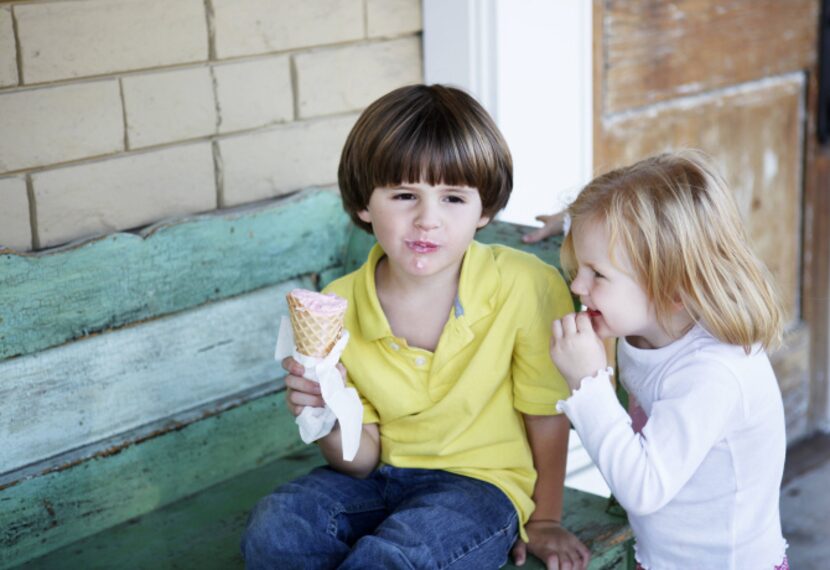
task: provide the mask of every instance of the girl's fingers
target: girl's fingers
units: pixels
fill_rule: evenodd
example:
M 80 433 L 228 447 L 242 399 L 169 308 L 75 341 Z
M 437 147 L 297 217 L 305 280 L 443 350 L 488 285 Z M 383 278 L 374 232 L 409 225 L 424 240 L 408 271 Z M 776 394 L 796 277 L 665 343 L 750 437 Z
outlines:
M 563 331 L 564 335 L 571 335 L 576 333 L 577 329 L 574 314 L 568 314 L 561 319 Z
M 575 322 L 576 330 L 581 333 L 586 332 L 593 332 L 593 327 L 590 316 L 587 312 L 581 312 L 576 315 Z
M 554 339 L 561 339 L 563 335 L 563 329 L 562 325 L 561 320 L 554 320 L 552 326 L 552 334 Z

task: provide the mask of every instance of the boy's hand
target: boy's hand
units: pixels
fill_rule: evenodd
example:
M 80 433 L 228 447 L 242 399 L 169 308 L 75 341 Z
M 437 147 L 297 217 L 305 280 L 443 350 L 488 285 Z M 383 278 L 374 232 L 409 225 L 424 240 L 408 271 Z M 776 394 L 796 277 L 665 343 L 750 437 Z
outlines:
M 287 357 L 282 362 L 282 366 L 288 373 L 285 379 L 286 391 L 286 402 L 289 410 L 294 416 L 298 416 L 306 406 L 315 407 L 322 407 L 325 405 L 322 398 L 319 383 L 313 381 L 303 377 L 304 372 L 304 367 L 291 357 Z M 338 362 L 338 368 L 345 379 L 345 368 Z
M 607 358 L 604 344 L 593 328 L 590 317 L 587 312 L 569 314 L 553 322 L 550 352 L 551 358 L 568 383 L 572 391 L 579 389 L 582 378 L 593 375 L 599 370 L 607 367 Z
M 517 566 L 521 566 L 525 563 L 528 550 L 543 562 L 548 570 L 585 570 L 590 560 L 590 552 L 577 537 L 565 529 L 558 523 L 551 521 L 529 521 L 525 526 L 530 542 L 525 544 L 520 538 L 515 544 L 512 551 L 514 562 Z

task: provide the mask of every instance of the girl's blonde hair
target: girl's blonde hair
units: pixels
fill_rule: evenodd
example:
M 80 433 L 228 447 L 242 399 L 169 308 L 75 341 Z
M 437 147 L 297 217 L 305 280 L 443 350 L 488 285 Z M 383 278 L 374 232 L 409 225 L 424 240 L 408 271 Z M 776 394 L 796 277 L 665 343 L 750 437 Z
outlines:
M 777 292 L 770 274 L 750 248 L 736 204 L 724 180 L 703 153 L 688 150 L 658 155 L 599 176 L 587 185 L 568 209 L 573 228 L 586 220 L 604 222 L 610 234 L 610 257 L 619 243 L 630 259 L 637 279 L 654 305 L 659 321 L 667 331 L 672 308 L 679 302 L 691 316 L 717 338 L 726 343 L 741 346 L 748 352 L 755 342 L 769 349 L 780 345 L 782 330 L 782 312 Z M 562 265 L 573 276 L 576 266 L 571 232 L 566 238 L 562 248 Z

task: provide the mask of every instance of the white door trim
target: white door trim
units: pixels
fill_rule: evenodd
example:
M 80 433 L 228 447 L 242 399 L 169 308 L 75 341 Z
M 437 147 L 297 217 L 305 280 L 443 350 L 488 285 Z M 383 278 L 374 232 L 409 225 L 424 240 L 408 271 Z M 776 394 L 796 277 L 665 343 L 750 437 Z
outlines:
M 592 106 L 592 3 L 585 0 L 423 0 L 425 79 L 427 83 L 447 83 L 463 88 L 476 97 L 492 115 L 504 133 L 514 157 L 514 192 L 509 205 L 499 218 L 519 223 L 531 224 L 535 215 L 560 210 L 593 175 Z

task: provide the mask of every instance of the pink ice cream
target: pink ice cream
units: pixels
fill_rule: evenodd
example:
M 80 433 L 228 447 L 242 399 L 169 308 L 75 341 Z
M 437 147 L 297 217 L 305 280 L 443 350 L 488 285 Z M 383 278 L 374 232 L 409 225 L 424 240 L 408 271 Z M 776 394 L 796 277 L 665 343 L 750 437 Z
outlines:
M 328 316 L 343 313 L 348 305 L 346 300 L 334 294 L 325 294 L 303 289 L 294 289 L 290 293 L 305 310 L 314 315 Z

